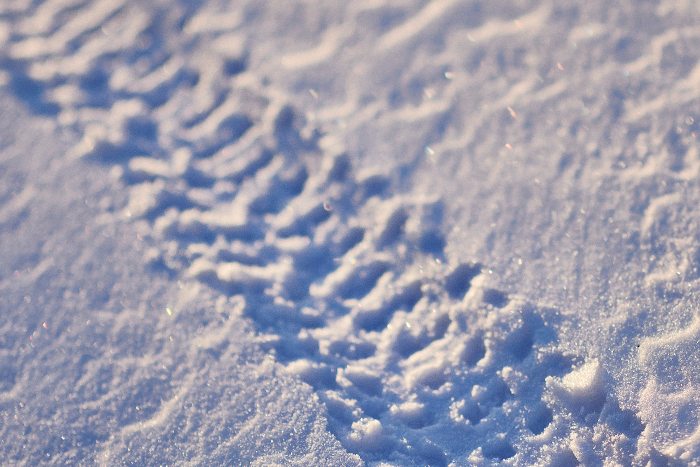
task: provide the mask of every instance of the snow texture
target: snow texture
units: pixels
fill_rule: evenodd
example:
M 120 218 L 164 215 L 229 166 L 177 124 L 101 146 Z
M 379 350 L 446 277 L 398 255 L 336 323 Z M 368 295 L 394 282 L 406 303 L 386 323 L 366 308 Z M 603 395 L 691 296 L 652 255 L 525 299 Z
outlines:
M 7 465 L 424 465 L 439 466 L 698 465 L 700 461 L 700 319 L 698 315 L 700 163 L 697 141 L 700 94 L 700 11 L 693 2 L 460 1 L 454 0 L 264 1 L 11 0 L 0 4 L 0 148 L 0 460 Z

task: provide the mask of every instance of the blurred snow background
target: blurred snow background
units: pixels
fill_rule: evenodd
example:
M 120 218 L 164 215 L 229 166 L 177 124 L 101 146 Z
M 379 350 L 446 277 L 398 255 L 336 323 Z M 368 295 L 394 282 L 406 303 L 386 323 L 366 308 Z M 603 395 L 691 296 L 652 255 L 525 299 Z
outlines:
M 322 2 L 13 0 L 0 4 L 0 143 L 0 460 L 10 465 L 696 465 L 700 457 L 697 296 L 700 254 L 697 222 L 700 164 L 697 141 L 700 83 L 698 8 L 694 2 L 457 1 L 453 0 Z

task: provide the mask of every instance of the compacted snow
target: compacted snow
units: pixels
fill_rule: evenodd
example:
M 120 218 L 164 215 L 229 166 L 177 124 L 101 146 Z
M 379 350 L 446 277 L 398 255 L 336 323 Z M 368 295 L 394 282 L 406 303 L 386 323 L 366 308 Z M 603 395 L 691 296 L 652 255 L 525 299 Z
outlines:
M 459 1 L 455 0 L 277 1 L 9 0 L 0 4 L 0 439 L 2 465 L 421 465 L 442 466 L 697 465 L 700 461 L 700 318 L 695 300 L 700 284 L 699 182 L 700 9 L 692 2 Z

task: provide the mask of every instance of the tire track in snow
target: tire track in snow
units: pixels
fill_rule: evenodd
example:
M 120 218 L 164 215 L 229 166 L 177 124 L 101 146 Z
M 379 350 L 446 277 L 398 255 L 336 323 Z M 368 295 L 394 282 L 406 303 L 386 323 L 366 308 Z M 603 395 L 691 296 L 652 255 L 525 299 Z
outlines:
M 398 193 L 395 173 L 356 171 L 346 150 L 286 102 L 286 96 L 249 70 L 238 14 L 224 18 L 209 28 L 196 11 L 159 5 L 43 2 L 33 20 L 46 25 L 37 36 L 27 25 L 9 42 L 4 64 L 12 88 L 38 112 L 56 116 L 58 124 L 83 136 L 73 155 L 109 165 L 129 189 L 130 201 L 120 215 L 122 220 L 138 220 L 150 247 L 145 259 L 154 269 L 207 284 L 233 300 L 245 299 L 245 312 L 271 339 L 278 360 L 293 374 L 310 384 L 328 409 L 331 430 L 349 451 L 360 453 L 366 461 L 447 465 L 451 462 L 479 464 L 554 465 L 633 456 L 641 426 L 607 395 L 601 363 L 561 353 L 550 321 L 557 314 L 490 287 L 488 267 L 475 263 L 445 264 L 444 200 Z M 450 8 L 451 2 L 433 2 L 404 24 L 429 24 Z M 410 38 L 400 26 L 383 39 L 388 46 Z M 304 59 L 314 63 L 336 50 L 328 44 Z M 615 453 L 598 441 L 605 436 L 622 438 Z M 74 20 L 63 22 L 60 16 L 70 13 Z

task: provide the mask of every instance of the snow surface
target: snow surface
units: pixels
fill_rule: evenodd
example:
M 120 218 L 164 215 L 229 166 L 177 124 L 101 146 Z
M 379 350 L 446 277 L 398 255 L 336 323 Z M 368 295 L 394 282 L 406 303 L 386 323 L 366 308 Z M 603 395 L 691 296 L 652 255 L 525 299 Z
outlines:
M 454 465 L 699 465 L 700 457 L 700 318 L 695 300 L 700 284 L 699 184 L 700 10 L 694 2 L 470 1 L 447 0 L 273 1 L 6 0 L 0 4 L 0 341 L 0 460 L 3 465 Z

